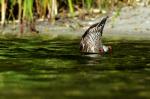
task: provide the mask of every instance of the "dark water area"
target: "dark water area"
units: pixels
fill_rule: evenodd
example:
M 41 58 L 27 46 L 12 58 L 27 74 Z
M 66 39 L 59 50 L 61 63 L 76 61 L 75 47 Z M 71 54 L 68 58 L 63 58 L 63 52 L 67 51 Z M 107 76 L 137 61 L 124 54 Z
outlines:
M 79 40 L 77 39 L 72 40 L 68 39 L 62 39 L 58 38 L 54 39 L 44 39 L 40 38 L 26 39 L 7 39 L 1 38 L 0 41 L 0 98 L 3 99 L 7 98 L 14 99 L 69 99 L 77 99 L 75 98 L 84 99 L 105 99 L 109 98 L 116 99 L 126 99 L 128 98 L 133 99 L 137 98 L 141 99 L 150 98 L 150 41 L 133 41 L 135 40 L 130 41 L 122 40 L 118 41 L 112 40 L 114 41 L 108 40 L 104 41 L 106 45 L 111 45 L 113 49 L 113 54 L 106 54 L 102 56 L 92 57 L 87 56 L 83 55 L 79 52 Z

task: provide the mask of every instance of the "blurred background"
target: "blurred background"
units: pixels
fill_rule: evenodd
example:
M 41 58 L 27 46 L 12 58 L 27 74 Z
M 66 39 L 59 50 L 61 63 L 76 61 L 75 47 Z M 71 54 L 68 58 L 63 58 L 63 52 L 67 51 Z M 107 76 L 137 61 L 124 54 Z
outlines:
M 57 30 L 66 30 L 65 33 L 67 32 L 68 29 L 79 30 L 79 28 L 87 29 L 88 26 L 96 22 L 99 22 L 100 18 L 107 15 L 110 16 L 109 20 L 107 21 L 111 23 L 107 27 L 106 25 L 107 30 L 114 31 L 110 28 L 117 26 L 116 28 L 120 30 L 122 29 L 118 27 L 122 24 L 126 25 L 128 29 L 127 30 L 131 29 L 129 25 L 130 23 L 129 21 L 133 22 L 131 21 L 141 20 L 142 22 L 143 17 L 147 18 L 148 17 L 150 0 L 93 0 L 42 0 L 0 0 L 0 9 L 1 7 L 0 14 L 0 18 L 1 22 L 0 31 L 1 34 L 14 34 L 18 36 L 22 35 L 25 32 L 43 33 L 47 33 L 52 32 L 50 31 L 54 29 Z M 125 22 L 126 23 L 119 23 L 124 21 L 119 21 L 125 19 Z M 132 26 L 133 27 L 140 24 L 139 23 Z M 144 12 L 148 14 L 147 15 L 142 13 Z M 80 31 L 79 34 L 81 35 L 80 33 L 84 31 Z M 128 21 L 127 23 L 127 19 L 129 19 Z M 146 25 L 144 25 L 144 29 Z M 135 31 L 137 27 L 135 27 Z M 147 30 L 150 28 L 146 29 Z
M 121 9 L 122 7 L 127 6 L 131 6 L 135 7 L 140 5 L 141 6 L 148 6 L 150 2 L 149 0 L 94 0 L 96 1 L 90 0 L 1 0 L 0 3 L 1 8 L 0 12 L 1 16 L 1 22 L 3 25 L 5 20 L 10 20 L 14 21 L 15 20 L 20 20 L 21 18 L 32 19 L 35 15 L 37 18 L 38 19 L 43 19 L 47 18 L 53 21 L 58 18 L 65 17 L 76 17 L 76 16 L 80 17 L 84 17 L 84 15 L 88 14 L 97 13 L 101 14 L 106 13 L 109 11 L 117 11 Z
M 3 25 L 5 21 L 11 21 L 20 20 L 21 18 L 30 20 L 34 18 L 32 17 L 36 16 L 37 19 L 45 19 L 47 18 L 51 20 L 52 21 L 56 20 L 57 18 L 66 17 L 84 17 L 84 15 L 88 14 L 97 13 L 102 14 L 115 11 L 119 11 L 122 7 L 128 6 L 132 6 L 135 7 L 140 5 L 141 6 L 147 6 L 150 4 L 150 0 L 94 0 L 96 1 L 90 0 L 1 0 L 0 3 L 1 8 L 0 12 L 1 16 L 1 24 Z

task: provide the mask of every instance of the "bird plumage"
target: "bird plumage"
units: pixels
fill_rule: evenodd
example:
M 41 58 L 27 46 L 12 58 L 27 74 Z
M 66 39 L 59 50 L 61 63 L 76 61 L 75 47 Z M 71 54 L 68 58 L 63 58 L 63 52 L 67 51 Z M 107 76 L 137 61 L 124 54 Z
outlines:
M 103 30 L 105 24 L 108 17 L 107 15 L 106 17 L 105 17 L 99 22 L 95 24 L 94 24 L 87 29 L 83 35 L 80 42 L 80 51 L 86 53 L 99 53 L 99 49 L 103 47 L 101 39 L 102 38 Z

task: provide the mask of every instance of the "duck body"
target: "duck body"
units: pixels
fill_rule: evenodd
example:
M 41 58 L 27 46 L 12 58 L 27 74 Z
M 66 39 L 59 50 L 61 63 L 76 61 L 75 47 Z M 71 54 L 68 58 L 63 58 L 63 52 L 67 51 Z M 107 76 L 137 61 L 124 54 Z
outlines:
M 99 35 L 96 37 L 95 38 L 93 37 L 93 34 L 88 34 L 89 35 L 81 39 L 81 43 L 80 43 L 80 51 L 85 53 L 99 53 L 99 48 L 101 48 L 102 47 L 102 44 Z M 94 38 L 94 39 L 93 38 Z
M 87 29 L 83 35 L 80 42 L 80 52 L 85 53 L 98 53 L 96 54 L 100 53 L 103 53 L 109 51 L 110 47 L 106 46 L 102 44 L 102 35 L 104 26 L 108 17 L 107 15 L 106 17 L 105 17 L 98 23 L 94 24 Z

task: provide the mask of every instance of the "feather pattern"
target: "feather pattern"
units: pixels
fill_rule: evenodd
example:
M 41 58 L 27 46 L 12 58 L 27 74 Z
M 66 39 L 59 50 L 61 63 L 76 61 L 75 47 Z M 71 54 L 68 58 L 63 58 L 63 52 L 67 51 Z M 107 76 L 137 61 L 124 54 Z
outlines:
M 80 42 L 80 51 L 86 53 L 99 53 L 99 48 L 102 48 L 102 42 L 101 40 L 104 26 L 106 21 L 108 17 L 107 15 L 106 17 L 105 17 L 99 22 L 95 24 L 94 24 L 87 29 L 83 35 Z

